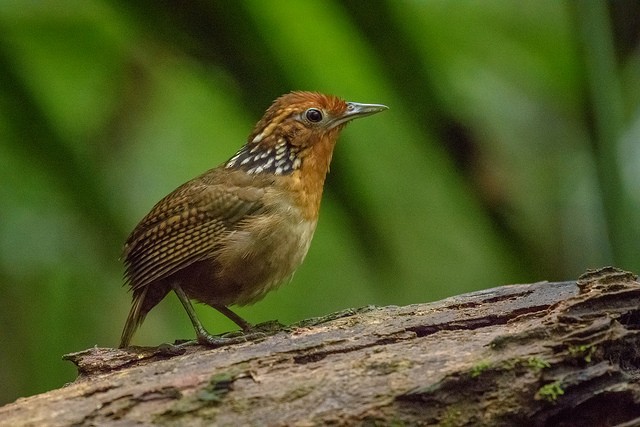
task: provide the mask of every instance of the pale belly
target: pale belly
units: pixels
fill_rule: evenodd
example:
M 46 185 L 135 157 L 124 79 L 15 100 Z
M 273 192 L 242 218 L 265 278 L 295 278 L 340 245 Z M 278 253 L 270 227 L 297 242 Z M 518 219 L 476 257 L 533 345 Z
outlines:
M 316 227 L 316 221 L 306 221 L 289 209 L 280 215 L 273 215 L 267 218 L 253 219 L 244 226 L 225 237 L 221 245 L 222 249 L 211 259 L 199 262 L 198 273 L 187 278 L 182 284 L 188 296 L 212 306 L 243 305 L 250 304 L 263 298 L 269 291 L 273 290 L 283 283 L 289 281 L 306 256 Z

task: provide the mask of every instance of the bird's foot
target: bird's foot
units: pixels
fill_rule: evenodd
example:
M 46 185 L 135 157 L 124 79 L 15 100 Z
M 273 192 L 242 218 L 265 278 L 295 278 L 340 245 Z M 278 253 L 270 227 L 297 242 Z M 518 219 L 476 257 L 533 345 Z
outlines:
M 198 334 L 197 339 L 188 341 L 176 342 L 175 347 L 182 348 L 188 346 L 201 345 L 213 348 L 217 348 L 266 338 L 266 334 L 262 332 L 250 332 L 234 331 L 218 336 L 214 336 L 208 333 L 204 333 Z
M 215 348 L 223 346 L 236 344 L 266 338 L 266 334 L 261 332 L 252 332 L 234 331 L 218 336 L 213 336 L 209 334 L 202 334 L 198 336 L 197 341 L 199 344 Z
M 244 332 L 261 332 L 270 335 L 272 335 L 284 330 L 288 327 L 277 320 L 271 320 L 269 321 L 263 322 L 252 326 L 249 330 Z

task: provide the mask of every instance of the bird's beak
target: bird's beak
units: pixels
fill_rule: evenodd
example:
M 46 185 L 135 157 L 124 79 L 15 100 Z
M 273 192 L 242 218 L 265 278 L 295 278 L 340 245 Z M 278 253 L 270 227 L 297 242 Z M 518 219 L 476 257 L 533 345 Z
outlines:
M 347 102 L 347 108 L 345 112 L 340 116 L 335 119 L 331 124 L 331 128 L 338 126 L 354 119 L 367 116 L 381 112 L 388 109 L 388 107 L 384 105 L 378 104 L 367 104 L 352 102 Z

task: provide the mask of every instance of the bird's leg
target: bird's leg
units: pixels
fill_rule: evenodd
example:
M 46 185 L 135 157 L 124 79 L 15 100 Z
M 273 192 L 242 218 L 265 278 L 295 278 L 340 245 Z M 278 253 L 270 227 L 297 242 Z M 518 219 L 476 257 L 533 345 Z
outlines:
M 246 321 L 241 317 L 225 306 L 221 306 L 215 305 L 214 308 L 238 325 L 245 333 L 253 329 L 253 325 Z
M 194 309 L 189 299 L 179 284 L 173 283 L 172 287 L 188 315 L 195 330 L 198 343 L 204 345 L 215 347 L 243 342 L 247 341 L 247 337 L 243 336 L 231 338 L 215 337 L 208 333 L 198 318 Z
M 248 339 L 252 339 L 255 337 L 265 337 L 283 329 L 285 326 L 276 320 L 261 323 L 257 325 L 253 325 L 246 321 L 226 306 L 213 305 L 214 308 L 238 325 L 242 330 L 242 332 L 230 332 L 224 335 L 224 337 L 234 337 L 243 334 Z
M 198 344 L 214 347 L 239 343 L 258 338 L 263 338 L 267 335 L 259 332 L 237 336 L 221 337 L 216 337 L 210 334 L 204 327 L 198 318 L 192 305 L 190 300 L 178 283 L 173 283 L 172 287 L 186 311 L 191 321 L 196 333 Z M 215 307 L 223 314 L 240 326 L 244 331 L 248 331 L 252 328 L 250 324 L 226 307 Z M 184 344 L 190 344 L 190 341 Z

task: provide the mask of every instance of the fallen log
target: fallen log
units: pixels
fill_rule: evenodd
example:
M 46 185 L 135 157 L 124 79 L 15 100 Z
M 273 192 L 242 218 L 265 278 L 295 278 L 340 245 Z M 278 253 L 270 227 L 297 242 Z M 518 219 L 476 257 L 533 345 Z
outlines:
M 457 296 L 433 303 L 396 307 L 364 307 L 273 329 L 264 339 L 213 349 L 197 346 L 117 349 L 95 348 L 64 356 L 78 366 L 79 376 L 75 382 L 63 388 L 19 400 L 0 408 L 0 425 L 64 426 L 149 424 L 202 426 L 207 425 L 432 425 L 473 426 L 528 425 L 583 426 L 640 424 L 640 286 L 635 275 L 609 267 L 585 273 L 577 282 L 541 283 L 505 286 Z

